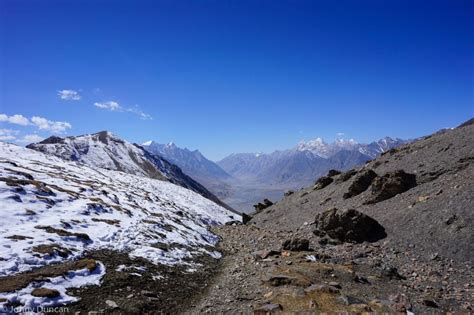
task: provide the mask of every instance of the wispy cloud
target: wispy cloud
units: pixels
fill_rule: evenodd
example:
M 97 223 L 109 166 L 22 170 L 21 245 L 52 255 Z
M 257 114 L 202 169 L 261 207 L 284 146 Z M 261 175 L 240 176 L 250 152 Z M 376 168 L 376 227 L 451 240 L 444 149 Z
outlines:
M 17 114 L 10 116 L 9 116 L 5 114 L 0 114 L 0 122 L 6 122 L 19 125 L 26 126 L 30 124 L 29 119 L 21 115 Z
M 65 89 L 66 90 L 59 90 L 58 92 L 58 96 L 63 100 L 71 100 L 76 101 L 81 99 L 81 96 L 78 91 Z
M 16 142 L 26 144 L 32 143 L 39 142 L 43 140 L 44 140 L 44 138 L 36 134 L 29 134 L 24 136 L 20 139 L 16 140 Z
M 126 109 L 126 111 L 133 113 L 139 116 L 140 119 L 145 120 L 151 120 L 153 119 L 151 115 L 145 113 L 140 109 L 138 105 L 134 105 L 136 106 Z
M 344 137 L 345 135 L 345 133 L 341 132 L 336 133 L 336 136 L 339 137 Z
M 64 132 L 72 127 L 70 123 L 66 122 L 55 121 L 51 121 L 47 119 L 42 117 L 35 116 L 31 118 L 32 123 L 36 126 L 41 130 L 44 130 L 49 131 L 53 133 L 62 133 Z
M 19 132 L 20 131 L 8 129 L 0 129 L 0 141 L 4 141 L 15 140 L 16 138 L 16 136 Z
M 102 109 L 111 111 L 120 112 L 126 112 L 134 114 L 139 116 L 140 119 L 145 120 L 153 120 L 152 116 L 142 111 L 140 107 L 136 105 L 132 107 L 122 107 L 118 102 L 114 101 L 107 101 L 105 102 L 95 102 L 94 105 L 95 106 Z
M 99 108 L 108 110 L 113 111 L 122 111 L 122 107 L 120 106 L 118 102 L 112 101 L 108 101 L 104 102 L 95 102 L 94 105 L 95 106 Z

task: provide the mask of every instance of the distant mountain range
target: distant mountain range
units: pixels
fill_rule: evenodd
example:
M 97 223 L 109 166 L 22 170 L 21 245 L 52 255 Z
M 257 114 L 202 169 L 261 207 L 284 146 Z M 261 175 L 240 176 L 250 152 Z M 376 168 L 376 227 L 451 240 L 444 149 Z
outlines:
M 406 143 L 404 140 L 386 137 L 378 141 L 367 144 L 360 144 L 353 140 L 347 140 L 339 139 L 332 143 L 326 143 L 320 138 L 306 142 L 300 142 L 295 148 L 282 151 L 276 151 L 270 154 L 252 153 L 232 154 L 216 163 L 224 170 L 237 179 L 268 185 L 292 188 L 297 188 L 306 186 L 331 169 L 346 170 L 372 159 L 386 151 Z
M 173 183 L 196 192 L 209 199 L 223 206 L 230 207 L 225 204 L 205 187 L 186 174 L 177 166 L 171 163 L 159 155 L 153 154 L 147 151 L 137 144 L 133 144 L 119 138 L 111 133 L 106 131 L 102 131 L 97 133 L 64 138 L 53 136 L 38 143 L 27 145 L 28 148 L 48 154 L 57 156 L 66 160 L 75 161 L 85 164 L 92 167 L 119 171 L 131 174 L 144 176 Z
M 164 144 L 160 144 L 154 141 L 147 141 L 141 145 L 149 152 L 161 156 L 172 163 L 177 165 L 187 174 L 209 189 L 220 198 L 225 198 L 229 195 L 230 187 L 227 181 L 231 180 L 232 176 L 230 175 L 215 163 L 206 158 L 197 150 L 192 151 L 186 148 L 181 148 L 172 143 Z
M 252 205 L 264 198 L 280 199 L 285 190 L 296 189 L 312 184 L 318 177 L 326 174 L 331 169 L 346 170 L 362 164 L 378 156 L 384 152 L 408 142 L 402 139 L 386 137 L 375 142 L 364 144 L 358 143 L 354 140 L 348 140 L 338 139 L 332 143 L 327 143 L 320 138 L 306 142 L 302 141 L 293 148 L 267 154 L 263 153 L 240 153 L 232 154 L 217 162 L 213 162 L 206 158 L 197 150 L 192 151 L 186 148 L 180 148 L 173 143 L 163 144 L 153 141 L 147 141 L 141 145 L 151 153 L 161 156 L 180 167 L 185 173 L 202 184 L 214 194 L 236 209 L 248 212 L 252 210 Z

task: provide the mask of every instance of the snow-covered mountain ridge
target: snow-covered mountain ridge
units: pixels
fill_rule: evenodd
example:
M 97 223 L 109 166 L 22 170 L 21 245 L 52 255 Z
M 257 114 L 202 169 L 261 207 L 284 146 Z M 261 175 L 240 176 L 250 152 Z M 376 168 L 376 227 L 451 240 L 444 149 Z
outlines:
M 91 167 L 119 171 L 132 174 L 171 182 L 192 190 L 215 202 L 225 206 L 218 198 L 203 186 L 192 178 L 187 175 L 177 166 L 171 163 L 160 155 L 152 154 L 145 150 L 139 145 L 130 143 L 106 131 L 96 133 L 62 138 L 53 136 L 41 142 L 28 145 L 27 147 L 48 154 L 57 156 L 66 160 L 75 161 L 85 164 Z
M 353 139 L 336 139 L 334 142 L 330 143 L 325 142 L 322 138 L 317 138 L 313 140 L 306 141 L 302 141 L 294 148 L 299 151 L 309 151 L 316 155 L 324 158 L 328 158 L 342 150 L 347 150 L 349 151 L 356 150 L 372 158 L 376 157 L 382 153 L 390 149 L 401 145 L 408 142 L 398 138 L 385 137 L 377 141 L 372 142 L 368 144 L 359 143 Z
M 220 256 L 213 248 L 218 238 L 208 231 L 208 225 L 221 224 L 231 220 L 241 220 L 239 216 L 194 192 L 169 182 L 117 171 L 94 168 L 14 145 L 0 142 L 0 198 L 2 206 L 0 210 L 0 259 L 0 277 L 9 276 L 54 263 L 58 263 L 78 258 L 86 251 L 108 249 L 127 252 L 132 257 L 142 257 L 156 264 L 192 264 L 192 258 L 201 255 Z M 32 299 L 30 288 L 19 295 L 11 292 L 0 292 L 0 307 L 5 296 L 10 301 L 41 303 L 41 298 Z

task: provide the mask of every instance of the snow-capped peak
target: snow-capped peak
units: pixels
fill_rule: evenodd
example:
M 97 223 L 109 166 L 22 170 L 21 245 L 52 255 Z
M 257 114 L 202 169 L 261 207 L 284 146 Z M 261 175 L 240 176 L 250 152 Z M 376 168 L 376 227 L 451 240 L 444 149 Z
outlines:
M 143 142 L 142 145 L 145 146 L 151 146 L 149 145 L 153 144 L 153 140 L 148 140 L 150 141 Z

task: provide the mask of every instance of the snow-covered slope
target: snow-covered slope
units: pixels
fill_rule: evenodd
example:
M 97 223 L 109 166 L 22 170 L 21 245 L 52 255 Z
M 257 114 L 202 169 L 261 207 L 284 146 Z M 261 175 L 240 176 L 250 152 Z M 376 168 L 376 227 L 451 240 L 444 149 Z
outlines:
M 189 264 L 188 259 L 200 255 L 220 255 L 213 248 L 218 238 L 206 229 L 213 224 L 221 224 L 231 220 L 240 220 L 239 216 L 192 191 L 168 182 L 111 170 L 91 168 L 81 163 L 67 161 L 26 148 L 0 142 L 0 259 L 0 277 L 8 276 L 53 263 L 69 260 L 79 257 L 86 251 L 105 248 L 128 252 L 130 256 L 139 256 L 158 264 Z M 52 253 L 45 253 L 44 248 L 55 247 Z
M 192 190 L 215 202 L 225 206 L 218 198 L 203 186 L 190 177 L 183 173 L 179 167 L 169 162 L 161 156 L 151 154 L 138 145 L 130 143 L 106 131 L 98 132 L 99 133 L 63 138 L 53 136 L 41 142 L 29 145 L 26 147 L 45 153 L 57 156 L 67 160 L 80 162 L 93 167 L 120 171 L 136 175 L 146 176 L 151 178 L 163 180 L 171 182 Z

